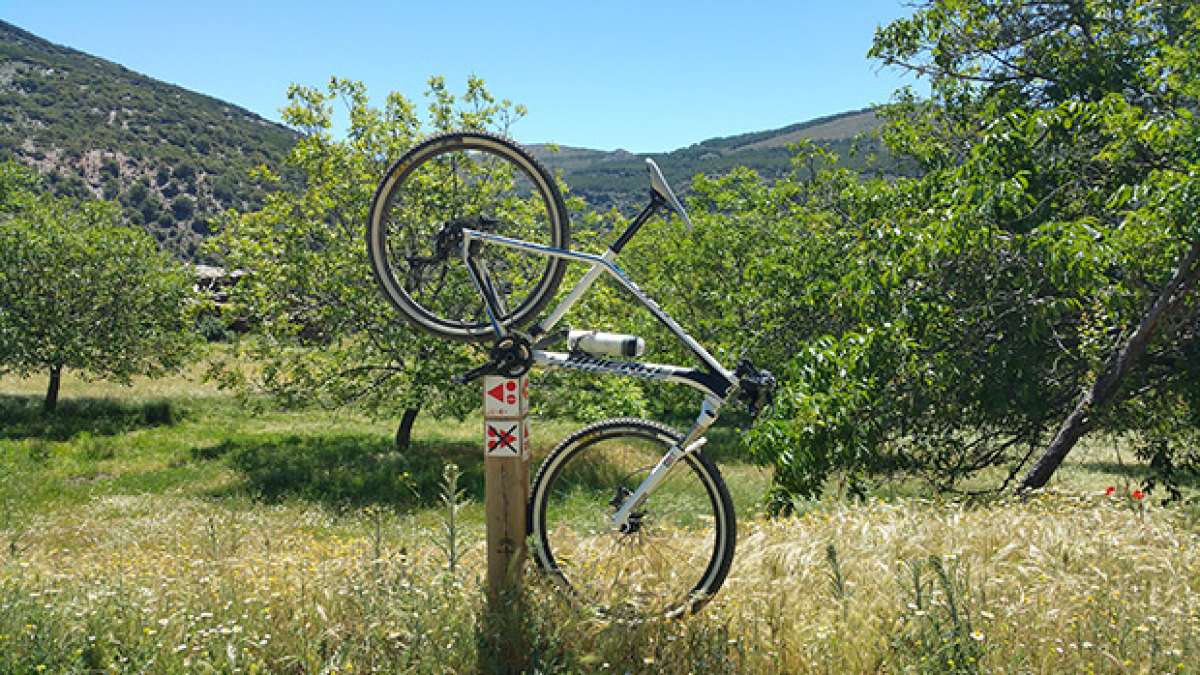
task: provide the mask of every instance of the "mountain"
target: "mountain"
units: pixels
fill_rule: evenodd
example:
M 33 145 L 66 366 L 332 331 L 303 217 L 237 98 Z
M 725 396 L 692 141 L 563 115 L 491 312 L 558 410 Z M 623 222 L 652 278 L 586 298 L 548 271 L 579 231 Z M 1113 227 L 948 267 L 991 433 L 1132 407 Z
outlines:
M 141 75 L 109 61 L 54 44 L 0 20 L 0 161 L 10 158 L 39 169 L 54 193 L 119 201 L 128 220 L 152 233 L 164 247 L 184 259 L 206 262 L 198 247 L 219 214 L 227 209 L 255 209 L 263 196 L 246 175 L 251 168 L 264 163 L 277 169 L 299 134 L 234 105 Z M 790 171 L 791 144 L 808 139 L 837 153 L 842 164 L 860 171 L 887 175 L 901 171 L 880 145 L 877 132 L 881 122 L 870 109 L 833 115 L 773 130 L 710 139 L 666 153 L 635 154 L 624 150 L 608 151 L 534 144 L 529 149 L 552 169 L 560 170 L 571 190 L 596 208 L 640 208 L 648 188 L 643 157 L 653 157 L 677 190 L 686 192 L 693 174 L 718 175 L 744 164 L 771 180 Z
M 823 117 L 777 129 L 710 139 L 666 153 L 635 154 L 624 150 L 604 151 L 544 144 L 530 146 L 532 152 L 546 165 L 561 172 L 572 193 L 582 196 L 594 208 L 628 208 L 642 205 L 647 188 L 644 157 L 653 157 L 673 186 L 683 192 L 695 174 L 720 175 L 737 166 L 748 166 L 767 179 L 779 178 L 790 170 L 793 153 L 788 146 L 807 140 L 823 146 L 837 154 L 842 165 L 864 172 L 890 174 L 903 172 L 880 144 L 877 133 L 883 123 L 870 108 Z
M 128 219 L 152 233 L 165 248 L 186 259 L 197 258 L 197 246 L 218 214 L 228 208 L 251 208 L 262 198 L 246 176 L 249 169 L 263 162 L 277 167 L 298 134 L 237 106 L 141 75 L 109 61 L 54 44 L 0 20 L 0 160 L 13 159 L 39 169 L 51 189 L 60 194 L 119 200 Z

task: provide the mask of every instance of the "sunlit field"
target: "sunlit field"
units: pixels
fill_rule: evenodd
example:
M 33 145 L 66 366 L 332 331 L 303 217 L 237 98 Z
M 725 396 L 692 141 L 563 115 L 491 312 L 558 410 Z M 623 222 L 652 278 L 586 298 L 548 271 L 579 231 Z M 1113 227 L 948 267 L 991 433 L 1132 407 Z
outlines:
M 488 608 L 483 591 L 482 470 L 478 421 L 419 420 L 413 449 L 392 451 L 393 421 L 374 421 L 349 412 L 287 411 L 228 395 L 192 378 L 137 383 L 132 389 L 66 378 L 59 414 L 40 415 L 41 379 L 0 382 L 0 672 L 489 672 L 519 657 L 528 670 L 542 672 L 1200 672 L 1200 511 L 1186 503 L 1161 506 L 1158 493 L 1133 497 L 1143 470 L 1111 441 L 1084 448 L 1044 495 L 963 503 L 931 498 L 916 484 L 885 486 L 864 502 L 840 498 L 836 484 L 824 500 L 799 503 L 796 517 L 768 519 L 760 506 L 771 472 L 740 460 L 735 435 L 721 430 L 709 446 L 735 496 L 739 525 L 738 552 L 727 584 L 699 616 L 678 620 L 600 614 L 568 601 L 530 570 L 525 595 Z M 579 424 L 537 419 L 534 428 L 535 461 Z M 445 465 L 459 466 L 463 498 L 449 530 Z

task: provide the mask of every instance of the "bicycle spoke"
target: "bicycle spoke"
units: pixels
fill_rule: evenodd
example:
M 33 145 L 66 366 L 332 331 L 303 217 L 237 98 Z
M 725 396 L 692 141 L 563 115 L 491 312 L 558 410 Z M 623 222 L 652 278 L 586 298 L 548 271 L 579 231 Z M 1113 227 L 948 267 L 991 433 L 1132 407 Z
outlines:
M 535 487 L 535 498 L 545 504 L 535 504 L 535 533 L 544 532 L 540 554 L 556 560 L 561 555 L 572 564 L 553 566 L 579 598 L 604 608 L 631 607 L 645 612 L 668 614 L 693 605 L 693 590 L 705 597 L 712 589 L 702 583 L 719 583 L 722 577 L 705 576 L 711 562 L 727 550 L 728 544 L 719 549 L 717 529 L 724 526 L 728 513 L 716 519 L 717 508 L 726 508 L 705 483 L 702 465 L 693 457 L 679 462 L 642 504 L 632 511 L 623 533 L 607 521 L 644 480 L 669 446 L 663 435 L 641 432 L 641 423 L 616 421 L 597 425 L 598 431 L 581 430 L 547 459 L 554 473 L 539 472 L 539 484 L 549 474 L 549 488 Z M 604 435 L 605 424 L 612 427 L 611 435 Z

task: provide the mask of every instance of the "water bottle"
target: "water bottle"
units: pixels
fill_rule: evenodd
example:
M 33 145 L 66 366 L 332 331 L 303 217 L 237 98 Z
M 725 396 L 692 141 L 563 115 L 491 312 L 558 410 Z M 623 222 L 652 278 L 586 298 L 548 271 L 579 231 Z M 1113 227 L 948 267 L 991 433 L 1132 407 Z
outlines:
M 567 339 L 568 349 L 572 351 L 579 351 L 598 356 L 638 357 L 643 354 L 645 347 L 644 340 L 638 336 L 601 332 L 590 330 L 569 330 Z

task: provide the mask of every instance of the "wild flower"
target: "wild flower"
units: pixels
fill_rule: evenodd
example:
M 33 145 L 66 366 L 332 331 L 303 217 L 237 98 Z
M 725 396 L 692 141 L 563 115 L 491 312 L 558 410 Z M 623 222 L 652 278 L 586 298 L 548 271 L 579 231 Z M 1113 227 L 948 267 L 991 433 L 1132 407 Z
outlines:
M 1144 492 L 1139 489 L 1132 490 L 1131 497 L 1135 500 L 1142 500 L 1145 496 Z
M 1105 490 L 1104 494 L 1106 497 L 1110 496 L 1114 494 L 1116 489 L 1114 486 L 1108 486 Z

